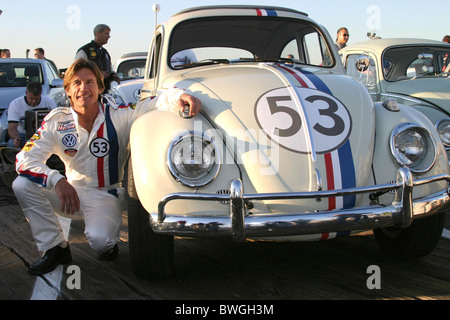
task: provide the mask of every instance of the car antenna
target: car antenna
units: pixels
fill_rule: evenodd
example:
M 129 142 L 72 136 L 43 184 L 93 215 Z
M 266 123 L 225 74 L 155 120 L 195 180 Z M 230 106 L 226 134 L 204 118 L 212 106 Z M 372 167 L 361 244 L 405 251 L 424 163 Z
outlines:
M 155 13 L 155 24 L 154 35 L 156 38 L 156 32 L 158 24 L 157 25 L 158 12 L 159 12 L 161 8 L 159 4 L 155 3 L 154 5 L 153 3 L 152 9 Z M 157 87 L 156 89 L 157 83 L 156 79 L 157 81 L 156 72 L 154 75 L 154 96 L 158 95 L 157 94 Z

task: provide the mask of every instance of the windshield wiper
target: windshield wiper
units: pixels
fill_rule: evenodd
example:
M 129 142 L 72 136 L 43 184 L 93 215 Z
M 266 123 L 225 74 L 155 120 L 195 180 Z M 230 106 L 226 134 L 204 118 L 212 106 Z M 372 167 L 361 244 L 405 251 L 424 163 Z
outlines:
M 283 57 L 277 58 L 270 58 L 261 57 L 257 58 L 241 58 L 238 60 L 232 62 L 266 62 L 281 63 L 292 64 L 296 63 L 300 63 L 299 61 L 294 59 L 288 58 L 281 58 Z
M 227 59 L 206 59 L 195 62 L 193 62 L 185 64 L 177 65 L 173 67 L 177 69 L 180 68 L 186 68 L 198 66 L 202 66 L 216 64 L 228 64 L 231 62 Z
M 425 77 L 435 77 L 439 76 L 443 74 L 442 72 L 440 73 L 432 71 L 432 72 L 423 73 L 415 76 L 410 79 L 412 80 Z

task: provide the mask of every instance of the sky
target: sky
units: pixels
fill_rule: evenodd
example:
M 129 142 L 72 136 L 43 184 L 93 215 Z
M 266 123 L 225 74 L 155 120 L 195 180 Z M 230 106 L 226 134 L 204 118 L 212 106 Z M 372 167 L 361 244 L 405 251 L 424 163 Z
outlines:
M 115 0 L 44 0 L 40 1 L 30 0 L 0 0 L 0 8 L 3 12 L 0 16 L 0 48 L 10 48 L 13 57 L 22 58 L 26 57 L 26 50 L 31 49 L 29 57 L 33 58 L 34 49 L 38 47 L 44 48 L 46 58 L 53 60 L 59 68 L 66 68 L 73 62 L 77 49 L 93 39 L 93 28 L 101 22 L 111 27 L 111 37 L 105 47 L 111 55 L 113 63 L 125 53 L 147 51 L 155 28 L 155 14 L 152 10 L 153 4 L 158 3 L 161 8 L 157 19 L 158 23 L 164 22 L 172 15 L 184 9 L 195 6 L 241 4 L 258 6 L 262 5 L 283 6 L 307 13 L 312 19 L 326 27 L 334 39 L 338 28 L 344 26 L 348 28 L 350 35 L 349 44 L 367 40 L 367 32 L 373 32 L 384 38 L 402 37 L 415 38 L 423 38 L 441 41 L 445 35 L 450 34 L 450 20 L 447 16 L 448 0 L 361 0 L 357 1 L 353 0 L 285 0 L 281 2 L 270 0 L 248 0 L 244 1 L 230 0 L 191 0 L 187 1 L 173 0 L 129 0 L 125 1 Z

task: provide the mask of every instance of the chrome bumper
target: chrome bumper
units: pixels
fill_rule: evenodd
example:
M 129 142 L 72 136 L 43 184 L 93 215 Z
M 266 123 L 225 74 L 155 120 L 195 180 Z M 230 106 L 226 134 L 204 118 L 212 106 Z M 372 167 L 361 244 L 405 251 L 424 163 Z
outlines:
M 327 191 L 307 192 L 252 194 L 244 194 L 241 180 L 236 179 L 231 182 L 230 194 L 207 194 L 175 193 L 167 195 L 160 201 L 157 214 L 152 214 L 151 224 L 155 233 L 178 236 L 211 237 L 222 237 L 231 236 L 236 242 L 243 242 L 248 237 L 270 237 L 299 235 L 359 230 L 369 230 L 384 227 L 395 226 L 403 228 L 409 227 L 414 219 L 430 216 L 448 208 L 450 204 L 449 190 L 412 201 L 412 189 L 417 186 L 444 180 L 450 183 L 450 175 L 439 175 L 414 181 L 411 172 L 405 168 L 399 168 L 396 183 L 357 188 Z M 395 191 L 394 201 L 388 206 L 375 205 L 366 207 L 309 213 L 281 214 L 265 214 L 245 215 L 245 201 L 270 200 L 324 198 L 359 194 L 363 193 L 382 194 L 390 191 Z M 168 202 L 181 199 L 185 200 L 208 201 L 229 201 L 229 216 L 194 216 L 166 215 L 164 209 Z

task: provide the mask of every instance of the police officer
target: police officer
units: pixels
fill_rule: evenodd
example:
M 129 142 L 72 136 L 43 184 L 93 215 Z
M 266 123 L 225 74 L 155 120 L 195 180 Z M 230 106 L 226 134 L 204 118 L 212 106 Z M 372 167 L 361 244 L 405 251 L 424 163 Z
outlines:
M 75 59 L 82 58 L 93 61 L 97 64 L 104 77 L 105 93 L 109 91 L 112 80 L 120 83 L 120 79 L 117 74 L 113 71 L 112 67 L 111 58 L 107 50 L 103 46 L 108 43 L 110 36 L 111 29 L 107 25 L 103 24 L 98 24 L 94 29 L 94 40 L 78 49 L 76 54 Z

